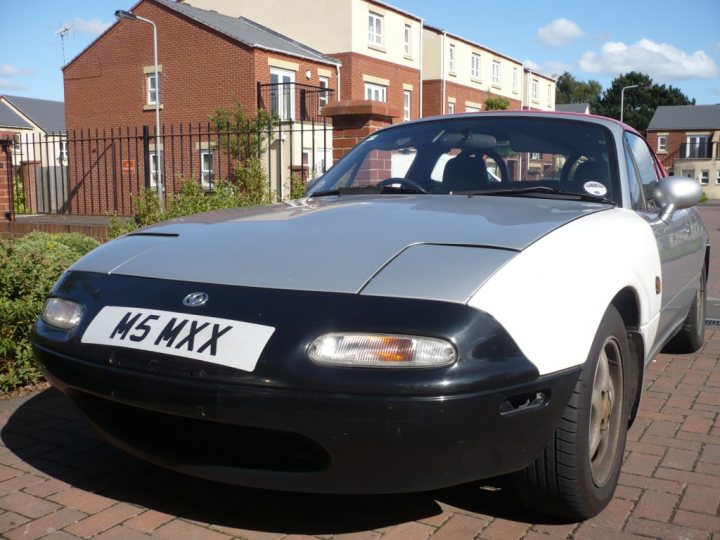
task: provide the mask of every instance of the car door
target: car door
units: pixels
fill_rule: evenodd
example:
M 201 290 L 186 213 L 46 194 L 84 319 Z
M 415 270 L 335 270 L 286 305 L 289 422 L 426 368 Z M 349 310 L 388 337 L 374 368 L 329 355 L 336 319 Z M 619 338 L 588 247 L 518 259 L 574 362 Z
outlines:
M 702 228 L 694 209 L 678 210 L 674 213 L 670 222 L 666 224 L 658 219 L 658 207 L 654 199 L 653 191 L 657 184 L 659 168 L 653 155 L 644 139 L 634 133 L 625 132 L 628 175 L 630 182 L 640 186 L 638 197 L 633 199 L 633 207 L 651 226 L 656 240 L 661 262 L 662 303 L 657 338 L 664 342 L 685 319 L 694 297 L 699 272 L 703 264 L 704 251 L 701 247 L 703 241 Z

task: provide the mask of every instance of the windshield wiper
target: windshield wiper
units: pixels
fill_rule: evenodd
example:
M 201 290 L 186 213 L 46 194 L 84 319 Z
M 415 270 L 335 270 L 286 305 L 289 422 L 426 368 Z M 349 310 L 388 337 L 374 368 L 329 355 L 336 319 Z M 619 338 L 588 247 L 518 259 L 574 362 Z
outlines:
M 472 195 L 512 196 L 521 196 L 530 195 L 549 196 L 565 199 L 578 200 L 592 202 L 598 202 L 608 204 L 616 204 L 612 200 L 602 196 L 585 193 L 570 192 L 547 186 L 535 186 L 523 188 L 487 190 L 467 192 L 462 192 Z
M 420 189 L 408 186 L 395 186 L 391 184 L 382 187 L 374 186 L 348 187 L 338 188 L 330 190 L 314 192 L 308 196 L 311 197 L 334 196 L 341 195 L 352 195 L 375 194 L 393 193 L 398 194 L 411 194 L 428 193 Z

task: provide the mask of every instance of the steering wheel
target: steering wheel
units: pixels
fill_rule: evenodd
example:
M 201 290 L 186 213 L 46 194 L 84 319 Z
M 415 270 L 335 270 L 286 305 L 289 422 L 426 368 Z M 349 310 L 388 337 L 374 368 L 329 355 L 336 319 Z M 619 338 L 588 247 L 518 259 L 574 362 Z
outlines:
M 510 181 L 510 177 L 509 170 L 505 161 L 501 155 L 497 152 L 493 150 L 487 149 L 489 150 L 483 150 L 483 154 L 494 160 L 498 167 L 500 171 L 500 175 L 502 183 L 506 183 Z
M 376 186 L 381 189 L 390 186 L 399 185 L 397 188 L 411 190 L 422 193 L 427 194 L 428 192 L 426 189 L 416 182 L 412 180 L 405 178 L 393 178 L 388 178 L 377 183 Z

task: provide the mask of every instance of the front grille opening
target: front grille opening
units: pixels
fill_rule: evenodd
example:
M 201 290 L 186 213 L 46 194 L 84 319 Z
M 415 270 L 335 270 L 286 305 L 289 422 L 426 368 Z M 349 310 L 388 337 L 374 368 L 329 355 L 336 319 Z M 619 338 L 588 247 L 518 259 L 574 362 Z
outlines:
M 137 449 L 162 458 L 189 465 L 233 467 L 283 472 L 311 472 L 325 469 L 330 464 L 330 457 L 324 449 L 312 440 L 294 433 L 201 420 L 151 411 L 129 406 L 76 391 L 72 397 L 88 417 L 103 431 Z
M 720 326 L 720 320 L 718 319 L 706 319 L 705 321 L 705 325 L 708 326 Z

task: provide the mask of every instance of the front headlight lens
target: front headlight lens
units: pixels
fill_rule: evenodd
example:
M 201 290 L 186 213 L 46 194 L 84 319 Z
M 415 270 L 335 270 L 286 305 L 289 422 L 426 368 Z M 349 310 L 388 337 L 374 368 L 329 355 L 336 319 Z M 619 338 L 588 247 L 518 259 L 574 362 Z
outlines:
M 449 342 L 441 339 L 406 335 L 351 333 L 329 333 L 315 339 L 308 348 L 309 357 L 316 363 L 332 365 L 364 367 L 438 367 L 453 364 L 457 358 L 455 347 Z
M 75 302 L 59 298 L 50 298 L 46 301 L 41 314 L 42 320 L 48 324 L 64 330 L 72 330 L 80 323 L 84 310 L 83 306 Z

